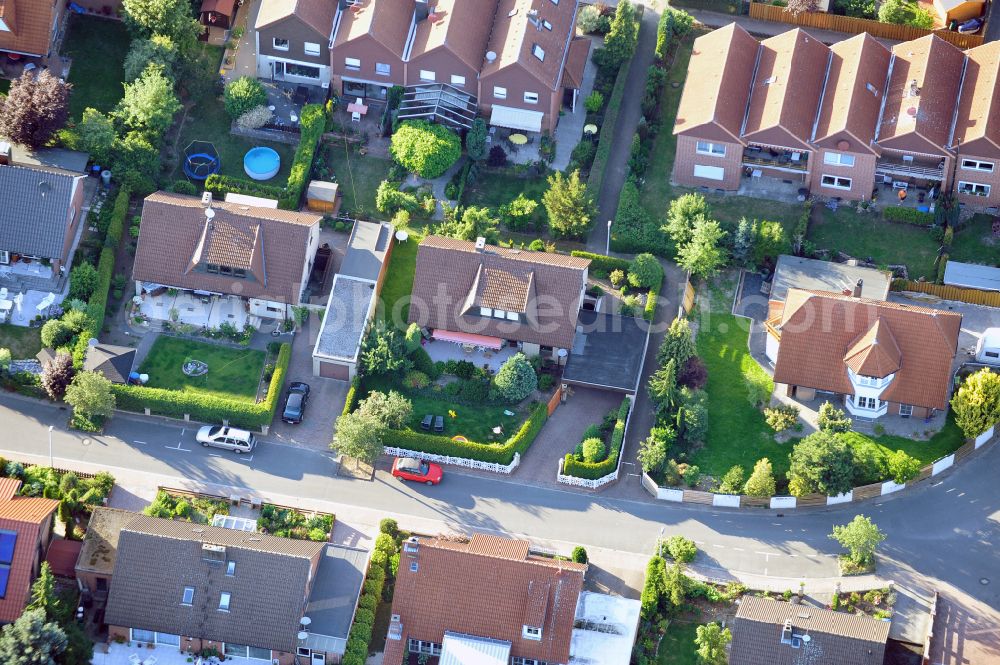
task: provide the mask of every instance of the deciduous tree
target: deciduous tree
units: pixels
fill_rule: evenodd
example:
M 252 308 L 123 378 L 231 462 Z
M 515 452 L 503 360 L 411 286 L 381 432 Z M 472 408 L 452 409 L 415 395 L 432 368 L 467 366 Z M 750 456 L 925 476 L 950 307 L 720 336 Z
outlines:
M 360 403 L 357 410 L 360 415 L 373 417 L 389 429 L 403 429 L 413 413 L 412 403 L 399 392 L 391 390 L 387 393 L 373 391 Z
M 461 157 L 461 141 L 459 136 L 445 126 L 423 121 L 404 121 L 391 138 L 390 151 L 395 159 L 407 170 L 423 178 L 432 179 L 441 176 Z
M 11 141 L 34 149 L 44 146 L 66 122 L 68 115 L 68 102 L 71 86 L 53 75 L 47 69 L 38 73 L 26 72 L 12 83 L 6 97 L 0 96 L 0 136 L 4 136 Z
M 816 12 L 819 8 L 819 4 L 818 0 L 789 0 L 783 11 L 793 14 L 795 16 L 801 13 L 806 12 Z
M 835 540 L 848 550 L 848 557 L 851 561 L 860 566 L 870 565 L 874 559 L 874 554 L 879 544 L 884 541 L 886 537 L 868 517 L 863 515 L 857 515 L 851 522 L 845 525 L 834 526 L 830 538 Z
M 985 368 L 965 378 L 952 400 L 951 405 L 955 415 L 956 422 L 967 438 L 974 438 L 1000 421 L 1000 375 L 987 368 Z
M 790 455 L 790 469 L 788 473 L 790 492 L 796 496 L 812 493 L 823 493 L 831 496 L 841 494 L 852 489 L 855 471 L 853 454 L 847 443 L 838 434 L 821 430 L 810 435 L 796 443 Z
M 337 418 L 335 426 L 335 437 L 330 447 L 339 453 L 356 459 L 367 464 L 373 464 L 383 452 L 383 438 L 387 430 L 386 426 L 381 420 L 370 414 L 356 412 L 342 415 Z
M 124 63 L 125 81 L 132 81 L 140 77 L 149 64 L 156 64 L 165 75 L 172 79 L 174 78 L 174 66 L 178 56 L 177 46 L 169 36 L 162 34 L 154 34 L 150 37 L 133 40 Z
M 113 415 L 116 403 L 115 396 L 112 391 L 112 384 L 106 377 L 98 373 L 86 371 L 77 374 L 73 379 L 65 394 L 65 401 L 74 407 L 76 413 L 87 418 L 102 417 L 109 417 Z
M 123 18 L 131 30 L 140 37 L 149 37 L 156 34 L 168 35 L 181 51 L 190 51 L 194 46 L 202 28 L 194 18 L 189 0 L 123 0 L 122 5 Z
M 732 641 L 732 635 L 729 628 L 723 628 L 715 622 L 696 627 L 695 642 L 700 665 L 726 665 L 727 661 L 726 646 Z
M 124 85 L 124 95 L 117 108 L 115 114 L 127 127 L 149 133 L 157 137 L 161 136 L 172 123 L 175 114 L 182 108 L 174 92 L 173 83 L 156 65 L 145 69 L 140 77 Z
M 72 381 L 74 375 L 73 360 L 70 354 L 60 353 L 43 368 L 40 379 L 43 388 L 52 400 L 58 401 L 62 399 Z
M 676 247 L 686 244 L 691 238 L 695 222 L 699 219 L 710 219 L 710 211 L 705 198 L 701 194 L 689 193 L 681 196 L 671 201 L 668 209 L 665 226 L 661 229 L 668 234 Z
M 685 244 L 679 247 L 677 262 L 679 266 L 697 276 L 703 278 L 714 276 L 725 263 L 726 258 L 725 251 L 720 244 L 726 233 L 715 220 L 698 219 L 695 223 L 690 240 Z

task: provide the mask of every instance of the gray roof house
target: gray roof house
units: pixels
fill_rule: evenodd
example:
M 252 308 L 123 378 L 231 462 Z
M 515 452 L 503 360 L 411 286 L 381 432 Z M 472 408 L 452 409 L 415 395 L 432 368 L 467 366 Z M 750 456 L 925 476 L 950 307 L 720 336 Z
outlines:
M 299 638 L 303 617 L 314 610 L 307 630 L 318 637 L 313 649 L 331 656 L 343 654 L 367 563 L 367 552 L 318 542 L 281 538 L 265 534 L 163 519 L 137 514 L 121 527 L 105 616 L 112 634 L 138 641 L 149 641 L 176 646 L 191 653 L 213 646 L 223 653 L 288 661 L 304 645 Z
M 68 263 L 81 215 L 84 175 L 46 167 L 0 165 L 0 224 L 0 264 L 10 264 L 13 255 L 34 259 L 49 260 L 55 269 Z
M 99 343 L 88 347 L 84 361 L 83 370 L 101 373 L 112 382 L 122 384 L 127 383 L 135 360 L 136 348 Z

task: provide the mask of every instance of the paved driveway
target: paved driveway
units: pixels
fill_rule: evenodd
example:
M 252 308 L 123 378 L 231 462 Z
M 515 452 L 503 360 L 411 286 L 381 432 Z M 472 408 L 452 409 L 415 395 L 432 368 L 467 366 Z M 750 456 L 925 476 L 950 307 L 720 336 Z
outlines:
M 332 439 L 334 421 L 342 412 L 349 386 L 346 382 L 312 376 L 312 361 L 313 337 L 309 331 L 319 329 L 320 321 L 314 314 L 301 332 L 296 333 L 292 348 L 292 356 L 285 384 L 295 381 L 304 381 L 312 387 L 304 421 L 295 425 L 283 423 L 280 419 L 280 413 L 284 403 L 283 393 L 272 429 L 272 437 L 283 443 L 297 445 L 319 450 L 327 450 Z

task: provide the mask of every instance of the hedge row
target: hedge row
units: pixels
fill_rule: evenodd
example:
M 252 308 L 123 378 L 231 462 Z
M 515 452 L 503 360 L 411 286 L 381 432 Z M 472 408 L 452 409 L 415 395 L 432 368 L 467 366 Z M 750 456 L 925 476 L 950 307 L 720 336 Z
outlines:
M 548 413 L 546 404 L 537 404 L 531 414 L 515 434 L 502 444 L 486 444 L 468 441 L 455 441 L 447 437 L 408 430 L 391 430 L 384 439 L 384 445 L 433 454 L 472 459 L 484 462 L 502 464 L 510 464 L 516 452 L 523 455 L 537 436 L 546 421 Z
M 80 332 L 73 350 L 73 362 L 76 369 L 82 368 L 90 338 L 99 338 L 102 331 L 106 314 L 107 302 L 113 276 L 116 252 L 124 227 L 131 192 L 126 188 L 122 188 L 116 197 L 105 239 L 105 246 L 101 252 L 97 268 L 98 280 L 88 302 L 87 312 L 89 320 L 87 328 Z
M 913 208 L 898 206 L 888 206 L 883 211 L 883 215 L 886 220 L 891 222 L 904 223 L 921 226 L 933 226 L 935 218 L 934 213 L 921 211 Z
M 663 285 L 663 280 L 662 277 L 660 283 L 654 288 L 649 290 L 643 312 L 643 319 L 650 322 L 654 321 L 656 310 L 658 303 L 658 297 Z
M 577 250 L 573 250 L 570 254 L 574 257 L 591 260 L 590 270 L 604 271 L 608 275 L 615 270 L 621 270 L 627 273 L 632 262 L 625 259 L 589 252 Z
M 605 113 L 599 137 L 598 144 L 588 179 L 588 185 L 594 196 L 599 196 L 610 155 L 616 127 L 625 91 L 631 57 L 619 67 L 614 86 L 605 107 Z
M 212 174 L 205 180 L 205 189 L 222 199 L 228 193 L 232 193 L 271 199 L 280 200 L 285 194 L 285 188 L 261 183 L 246 179 L 217 174 Z
M 615 251 L 626 253 L 635 253 L 648 252 L 659 256 L 672 257 L 671 249 L 666 236 L 661 230 L 659 224 L 642 208 L 638 187 L 632 178 L 628 178 L 622 188 L 611 232 L 611 248 Z
M 345 404 L 341 415 L 347 415 L 355 410 L 358 400 L 358 394 L 360 387 L 360 379 L 356 376 L 352 381 L 345 400 Z
M 625 429 L 631 403 L 627 396 L 620 406 L 616 423 L 611 436 L 608 457 L 601 462 L 593 463 L 578 461 L 572 453 L 568 453 L 564 460 L 562 475 L 573 476 L 593 480 L 600 478 L 614 472 L 617 467 L 622 447 Z
M 348 637 L 344 655 L 341 661 L 342 665 L 364 665 L 367 659 L 374 626 L 374 611 L 360 607 L 360 601 L 366 599 L 376 598 L 376 608 L 384 588 L 386 575 L 384 567 L 371 566 L 369 570 L 362 588 L 362 593 Z M 365 604 L 370 605 L 372 601 L 366 600 Z
M 193 420 L 205 422 L 221 422 L 225 420 L 234 426 L 249 428 L 260 428 L 270 424 L 278 404 L 284 380 L 291 357 L 291 346 L 284 342 L 280 348 L 266 398 L 261 403 L 253 403 L 231 399 L 144 386 L 124 385 L 113 385 L 112 389 L 116 396 L 117 408 L 141 413 L 146 408 L 150 409 L 151 414 L 172 417 L 183 417 L 186 413 Z

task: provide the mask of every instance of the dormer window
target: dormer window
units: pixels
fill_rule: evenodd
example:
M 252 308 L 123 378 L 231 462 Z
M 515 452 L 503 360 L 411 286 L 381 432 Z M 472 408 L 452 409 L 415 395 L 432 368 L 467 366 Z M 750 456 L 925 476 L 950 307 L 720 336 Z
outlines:
M 540 627 L 536 627 L 527 625 L 523 625 L 522 632 L 522 638 L 536 641 L 540 641 L 542 636 L 542 630 Z
M 233 268 L 228 266 L 217 264 L 206 264 L 206 272 L 213 274 L 217 274 L 235 277 L 242 279 L 246 277 L 246 270 L 239 268 Z

